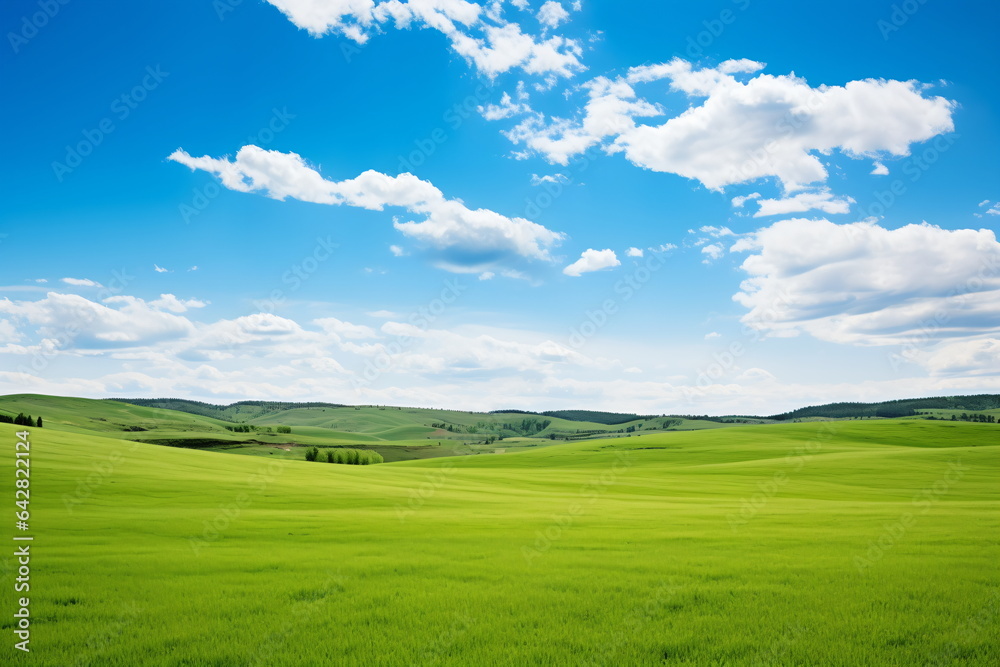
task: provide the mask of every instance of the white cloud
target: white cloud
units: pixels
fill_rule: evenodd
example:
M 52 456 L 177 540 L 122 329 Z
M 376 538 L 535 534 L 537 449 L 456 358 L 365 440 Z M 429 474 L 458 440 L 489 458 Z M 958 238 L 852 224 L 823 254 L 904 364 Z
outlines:
M 187 270 L 190 272 L 197 271 L 199 267 L 196 265 L 191 267 Z
M 726 61 L 714 68 L 695 69 L 687 60 L 675 59 L 670 62 L 631 69 L 626 77 L 612 80 L 600 76 L 585 85 L 591 98 L 577 119 L 545 118 L 536 113 L 506 134 L 515 143 L 521 143 L 556 164 L 566 164 L 570 158 L 598 144 L 610 152 L 622 152 L 629 161 L 642 168 L 681 175 L 696 180 L 711 189 L 772 177 L 780 180 L 787 193 L 827 179 L 828 172 L 818 155 L 830 155 L 836 150 L 852 158 L 909 155 L 911 145 L 953 130 L 952 112 L 956 104 L 941 97 L 924 96 L 925 87 L 917 82 L 874 79 L 852 81 L 842 86 L 811 86 L 799 76 L 759 74 L 764 65 L 747 59 Z M 701 102 L 660 124 L 636 124 L 636 118 L 662 115 L 662 108 L 636 95 L 633 86 L 667 79 L 671 91 Z
M 736 381 L 752 383 L 766 381 L 773 381 L 776 379 L 774 375 L 768 371 L 764 369 L 754 367 L 747 369 L 739 374 L 734 378 Z
M 155 264 L 154 265 L 154 271 L 158 273 L 164 273 L 169 272 L 168 269 L 163 268 Z
M 485 281 L 492 280 L 495 276 L 495 272 L 488 271 L 480 274 L 477 278 L 481 281 Z
M 87 287 L 100 287 L 102 284 L 89 279 L 81 279 L 70 277 L 61 278 L 61 282 L 72 286 Z
M 981 208 L 990 204 L 990 200 L 987 199 L 982 201 L 977 206 Z
M 374 338 L 378 336 L 377 332 L 370 327 L 363 325 L 358 325 L 331 317 L 313 320 L 313 321 L 325 331 L 336 335 L 341 338 L 352 339 L 363 339 Z
M 704 233 L 714 238 L 719 238 L 731 236 L 735 236 L 735 233 L 727 227 L 722 226 L 718 227 L 714 226 L 703 226 L 698 230 L 702 233 Z
M 956 342 L 944 341 L 925 350 L 905 350 L 903 356 L 925 367 L 933 375 L 959 375 L 966 376 L 997 375 L 1000 371 L 1000 339 L 994 336 L 985 336 Z
M 847 214 L 850 210 L 850 205 L 856 201 L 850 197 L 837 197 L 827 188 L 821 188 L 816 190 L 805 191 L 783 199 L 762 199 L 758 201 L 760 209 L 752 217 L 762 217 L 804 212 L 811 210 L 819 210 L 828 214 Z
M 658 246 L 650 247 L 649 250 L 656 252 L 667 252 L 675 249 L 678 247 L 674 244 L 670 243 L 665 243 Z
M 369 26 L 374 22 L 373 11 L 375 4 L 373 0 L 267 0 L 284 13 L 288 19 L 298 27 L 307 30 L 314 36 L 319 36 L 332 31 L 342 31 L 356 41 L 364 41 L 366 35 L 358 26 Z
M 578 277 L 585 273 L 620 266 L 620 262 L 612 249 L 599 250 L 587 249 L 581 255 L 580 259 L 564 268 L 563 273 L 569 276 Z
M 890 173 L 888 168 L 882 162 L 878 161 L 874 161 L 872 170 L 870 175 L 887 175 Z
M 478 112 L 487 120 L 492 121 L 499 120 L 530 112 L 531 108 L 526 103 L 514 103 L 509 93 L 504 92 L 502 96 L 499 104 L 491 104 L 477 107 Z
M 398 257 L 405 256 L 406 254 L 405 250 L 401 246 L 397 245 L 390 245 L 389 249 L 393 256 Z
M 148 302 L 150 306 L 157 309 L 174 313 L 182 313 L 193 308 L 202 308 L 206 306 L 206 302 L 196 299 L 189 299 L 185 300 L 179 299 L 173 294 L 161 294 L 159 299 Z M 114 303 L 117 297 L 111 297 L 104 300 L 104 303 Z
M 704 338 L 706 340 L 711 340 L 719 338 L 721 338 L 721 334 L 713 331 L 705 335 Z
M 725 251 L 722 245 L 718 244 L 711 244 L 701 247 L 701 253 L 707 256 L 703 263 L 708 264 L 712 261 L 718 259 L 723 255 Z
M 539 186 L 548 183 L 556 183 L 563 184 L 569 181 L 568 177 L 561 173 L 558 173 L 550 175 L 544 175 L 540 176 L 536 174 L 531 174 L 531 186 Z
M 713 69 L 694 70 L 688 62 L 677 59 L 663 65 L 631 71 L 630 81 L 668 79 L 672 89 L 705 101 L 659 126 L 640 126 L 615 140 L 615 144 L 634 164 L 657 171 L 675 173 L 698 180 L 711 189 L 775 176 L 789 190 L 827 179 L 827 171 L 815 154 L 839 150 L 852 157 L 884 155 L 908 156 L 911 144 L 954 130 L 951 114 L 955 104 L 940 97 L 925 97 L 918 83 L 868 79 L 837 86 L 810 87 L 804 79 L 790 75 L 758 75 L 743 83 L 733 75 L 738 72 L 753 73 L 764 65 L 747 61 L 728 61 Z
M 519 24 L 506 21 L 498 4 L 493 4 L 484 9 L 481 5 L 463 0 L 388 0 L 376 3 L 372 0 L 267 0 L 282 11 L 291 22 L 316 37 L 329 33 L 341 34 L 359 43 L 364 43 L 373 35 L 392 25 L 399 29 L 426 28 L 440 32 L 447 37 L 453 50 L 487 76 L 492 76 L 518 68 L 530 74 L 568 76 L 584 68 L 579 59 L 583 50 L 576 41 L 559 36 L 537 37 L 524 33 Z
M 141 345 L 190 335 L 195 329 L 189 320 L 162 310 L 170 301 L 147 303 L 141 299 L 129 296 L 115 296 L 104 299 L 107 305 L 95 302 L 78 295 L 49 292 L 45 298 L 35 302 L 25 301 L 13 302 L 6 299 L 0 300 L 0 313 L 5 313 L 14 321 L 36 327 L 38 334 L 45 338 L 73 337 L 75 346 L 84 349 L 100 349 Z
M 583 120 L 579 121 L 556 118 L 549 121 L 540 113 L 533 114 L 504 134 L 515 144 L 523 143 L 532 151 L 542 154 L 551 162 L 566 165 L 571 157 L 582 153 L 609 137 L 622 134 L 635 127 L 635 118 L 660 115 L 661 111 L 657 106 L 636 98 L 633 88 L 625 81 L 599 77 L 581 86 L 588 94 Z
M 731 203 L 734 208 L 742 208 L 747 201 L 760 198 L 762 194 L 755 192 L 748 195 L 742 196 L 737 196 L 732 198 Z
M 640 258 L 644 256 L 644 252 L 642 249 L 635 247 L 630 247 L 625 254 L 629 257 L 638 257 Z
M 19 341 L 22 337 L 16 326 L 11 321 L 4 319 L 0 319 L 0 343 L 10 343 Z
M 484 268 L 514 261 L 551 261 L 549 250 L 563 240 L 564 235 L 520 217 L 510 218 L 486 209 L 469 209 L 460 201 L 447 198 L 432 184 L 406 172 L 395 177 L 369 170 L 352 179 L 337 181 L 326 180 L 297 154 L 265 150 L 255 146 L 243 146 L 234 159 L 191 156 L 183 150 L 177 150 L 167 158 L 194 169 L 200 169 L 216 175 L 227 188 L 242 192 L 261 192 L 272 198 L 282 200 L 288 197 L 315 203 L 352 206 L 381 211 L 387 206 L 399 207 L 421 216 L 422 220 L 394 222 L 394 227 L 405 235 L 418 241 L 435 252 L 440 267 L 457 272 L 480 271 Z
M 569 13 L 564 9 L 560 3 L 553 0 L 547 0 L 540 8 L 537 15 L 539 22 L 549 28 L 556 28 L 561 23 L 569 19 Z
M 890 230 L 868 221 L 839 226 L 826 220 L 793 219 L 776 223 L 740 239 L 731 250 L 751 252 L 741 266 L 749 276 L 733 299 L 748 309 L 743 322 L 772 335 L 794 335 L 802 331 L 824 341 L 867 346 L 898 346 L 913 360 L 924 364 L 923 358 L 936 342 L 978 339 L 995 334 L 1000 325 L 1000 247 L 992 230 L 944 229 L 924 223 Z

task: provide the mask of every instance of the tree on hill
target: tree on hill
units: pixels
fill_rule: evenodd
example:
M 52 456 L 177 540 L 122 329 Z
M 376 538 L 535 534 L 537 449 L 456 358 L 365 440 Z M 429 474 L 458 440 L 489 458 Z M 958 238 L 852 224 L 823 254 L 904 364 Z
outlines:
M 13 422 L 15 425 L 19 425 L 31 427 L 35 427 L 35 423 L 30 415 L 25 415 L 24 413 L 20 413 L 14 418 Z

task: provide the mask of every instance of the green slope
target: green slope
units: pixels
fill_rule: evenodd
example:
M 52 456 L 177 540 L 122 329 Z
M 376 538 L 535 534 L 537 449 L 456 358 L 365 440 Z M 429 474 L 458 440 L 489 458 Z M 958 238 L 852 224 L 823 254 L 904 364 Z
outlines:
M 32 664 L 169 665 L 613 665 L 998 664 L 1000 635 L 996 630 L 1000 590 L 1000 426 L 915 420 L 794 424 L 667 433 L 560 444 L 524 452 L 354 467 L 185 451 L 45 428 L 32 431 L 32 615 L 34 626 Z M 0 425 L 3 464 L 11 471 L 15 427 Z M 0 647 L 0 663 L 15 664 L 10 636 Z M 0 596 L 1 617 L 12 620 L 13 595 Z M 15 566 L 8 554 L 0 563 L 8 577 Z
M 12 414 L 20 412 L 43 417 L 45 428 L 78 432 L 122 433 L 133 427 L 151 431 L 192 432 L 207 432 L 222 435 L 228 433 L 224 427 L 227 422 L 212 418 L 178 411 L 144 407 L 113 401 L 31 394 L 0 395 L 0 411 Z

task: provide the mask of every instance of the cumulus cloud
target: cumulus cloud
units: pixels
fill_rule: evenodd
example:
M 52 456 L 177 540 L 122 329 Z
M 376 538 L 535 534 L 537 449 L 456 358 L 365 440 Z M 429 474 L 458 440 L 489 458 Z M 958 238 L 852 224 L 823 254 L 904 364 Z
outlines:
M 507 118 L 525 113 L 530 112 L 531 108 L 527 104 L 519 102 L 515 103 L 512 99 L 509 93 L 504 92 L 499 103 L 476 107 L 480 114 L 488 121 L 493 121 Z
M 635 91 L 629 83 L 619 79 L 614 80 L 604 77 L 599 77 L 581 86 L 588 96 L 581 121 L 557 118 L 548 119 L 541 113 L 534 113 L 504 134 L 515 144 L 524 143 L 531 151 L 541 154 L 554 163 L 566 165 L 572 157 L 600 144 L 604 139 L 625 133 L 635 128 L 635 118 L 661 115 L 660 107 L 637 98 Z
M 132 296 L 112 296 L 101 303 L 90 300 L 78 295 L 50 292 L 42 299 L 35 302 L 0 300 L 0 311 L 16 322 L 33 326 L 42 337 L 51 339 L 71 337 L 79 348 L 104 349 L 148 344 L 189 335 L 194 329 L 190 321 L 171 312 L 165 312 L 172 304 L 167 294 L 151 304 Z
M 993 231 L 968 229 L 948 230 L 924 223 L 889 229 L 867 221 L 838 226 L 826 220 L 795 219 L 782 221 L 739 239 L 731 250 L 750 253 L 741 266 L 748 276 L 733 299 L 748 309 L 743 322 L 773 335 L 793 335 L 803 332 L 821 340 L 854 345 L 900 346 L 911 351 L 922 346 L 929 352 L 936 343 L 978 340 L 993 335 L 1000 326 L 1000 247 Z M 963 355 L 976 348 L 972 343 L 962 346 Z M 919 362 L 924 355 L 910 355 Z M 938 368 L 948 364 L 937 361 Z
M 644 256 L 644 252 L 642 249 L 635 247 L 631 247 L 627 249 L 626 255 L 629 257 L 638 257 L 640 258 Z
M 875 161 L 873 164 L 873 168 L 870 175 L 887 175 L 890 173 L 888 168 L 883 163 L 879 161 Z
M 560 36 L 534 36 L 523 32 L 521 26 L 504 18 L 502 7 L 498 2 L 487 6 L 461 0 L 390 0 L 379 2 L 372 0 L 266 0 L 281 11 L 292 23 L 317 37 L 330 33 L 342 35 L 359 43 L 364 43 L 374 34 L 392 25 L 398 29 L 423 28 L 441 32 L 449 41 L 452 49 L 488 77 L 518 68 L 529 74 L 567 77 L 584 68 L 580 60 L 582 49 L 577 41 Z M 559 12 L 549 8 L 544 15 L 549 22 L 556 19 Z M 546 23 L 550 28 L 557 24 Z
M 547 0 L 540 8 L 538 12 L 537 17 L 540 23 L 549 28 L 556 28 L 561 23 L 569 20 L 569 14 L 560 3 L 553 0 Z
M 847 214 L 850 210 L 850 205 L 856 201 L 850 197 L 837 197 L 827 188 L 820 189 L 803 192 L 781 199 L 762 199 L 758 201 L 759 209 L 752 217 L 764 217 L 776 215 L 785 215 L 813 210 L 818 210 L 828 214 Z
M 522 143 L 555 164 L 566 164 L 570 158 L 598 144 L 607 152 L 620 152 L 637 167 L 693 178 L 712 190 L 720 190 L 729 185 L 769 178 L 778 179 L 788 193 L 827 179 L 828 172 L 819 156 L 840 152 L 852 158 L 909 155 L 911 145 L 953 130 L 954 101 L 925 94 L 925 86 L 916 82 L 876 79 L 854 80 L 842 86 L 810 86 L 801 76 L 760 74 L 764 64 L 744 59 L 726 61 L 713 68 L 697 68 L 677 57 L 666 63 L 632 68 L 625 76 L 612 80 L 601 76 L 585 85 L 589 99 L 575 119 L 530 116 L 506 134 L 515 143 Z M 636 95 L 635 86 L 667 81 L 669 91 L 686 96 L 692 105 L 682 113 L 659 124 L 639 124 L 636 119 L 663 115 L 662 107 Z
M 487 209 L 471 209 L 459 200 L 448 199 L 432 184 L 406 172 L 394 177 L 373 170 L 366 171 L 355 178 L 342 181 L 327 180 L 296 154 L 267 150 L 251 145 L 240 149 L 234 158 L 193 157 L 180 148 L 167 158 L 194 169 L 199 169 L 216 175 L 227 188 L 242 192 L 260 192 L 279 201 L 291 197 L 302 201 L 333 205 L 344 205 L 380 211 L 388 206 L 401 208 L 423 219 L 393 222 L 397 230 L 438 253 L 438 266 L 456 272 L 471 272 L 512 261 L 551 261 L 549 250 L 563 240 L 564 235 L 521 217 L 507 217 Z
M 966 340 L 946 341 L 930 347 L 926 350 L 914 349 L 905 349 L 902 356 L 925 367 L 933 375 L 956 375 L 971 376 L 994 375 L 1000 374 L 1000 338 L 992 335 Z
M 182 313 L 194 308 L 202 308 L 206 306 L 206 302 L 196 299 L 178 299 L 174 294 L 161 294 L 160 298 L 149 302 L 149 306 L 160 310 L 175 313 Z M 104 300 L 104 303 L 113 303 L 125 297 L 110 297 Z
M 620 266 L 620 262 L 613 250 L 609 249 L 600 250 L 588 249 L 581 254 L 580 259 L 564 268 L 563 273 L 569 276 L 578 277 L 585 273 L 597 271 L 608 268 Z
M 699 232 L 706 234 L 714 238 L 720 238 L 730 236 L 735 236 L 735 233 L 727 227 L 723 226 L 713 226 L 707 225 L 699 228 Z
M 336 335 L 341 338 L 354 339 L 360 339 L 373 338 L 377 336 L 376 331 L 369 326 L 355 324 L 331 317 L 314 320 L 314 323 L 321 327 L 323 330 Z
M 703 263 L 708 264 L 712 261 L 720 258 L 724 254 L 725 250 L 722 245 L 717 243 L 715 244 L 710 244 L 706 245 L 701 248 L 701 253 L 707 257 L 703 261 Z
M 737 196 L 732 198 L 731 203 L 734 208 L 742 208 L 746 202 L 752 200 L 761 198 L 762 194 L 756 192 L 743 196 Z
M 989 199 L 981 201 L 978 205 L 978 208 L 983 209 L 987 209 L 982 213 L 974 213 L 974 217 L 981 218 L 985 215 L 1000 215 L 1000 202 L 992 203 Z

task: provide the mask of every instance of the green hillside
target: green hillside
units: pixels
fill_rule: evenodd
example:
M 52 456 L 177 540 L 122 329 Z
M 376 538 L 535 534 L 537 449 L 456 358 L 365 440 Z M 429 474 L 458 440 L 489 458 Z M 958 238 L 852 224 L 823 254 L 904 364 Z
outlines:
M 421 458 L 460 444 L 489 450 L 511 439 L 529 438 L 549 442 L 609 436 L 623 436 L 659 430 L 685 430 L 731 426 L 720 422 L 677 418 L 654 418 L 611 425 L 530 414 L 493 414 L 443 410 L 378 406 L 342 406 L 334 404 L 301 404 L 250 402 L 221 406 L 171 399 L 142 400 L 140 406 L 119 401 L 23 394 L 0 397 L 0 413 L 43 415 L 46 428 L 83 433 L 99 433 L 155 444 L 251 454 L 302 457 L 299 447 L 319 446 L 323 447 L 356 446 L 376 448 L 390 460 Z M 240 418 L 236 422 L 194 413 L 188 409 Z M 446 449 L 422 451 L 419 447 L 440 444 Z M 291 427 L 291 434 L 277 432 L 279 426 Z M 386 447 L 401 446 L 400 452 L 386 452 Z M 503 447 L 524 447 L 526 443 L 509 443 Z M 171 408 L 149 407 L 154 404 L 175 406 Z
M 835 403 L 803 408 L 771 417 L 775 420 L 788 420 L 812 417 L 840 418 L 875 417 L 900 417 L 931 410 L 945 410 L 950 414 L 955 411 L 961 412 L 966 411 L 976 412 L 1000 409 L 1000 394 L 983 394 L 981 395 L 951 396 L 896 400 L 874 403 Z
M 45 427 L 31 431 L 33 567 L 31 585 L 32 665 L 173 665 L 613 665 L 998 664 L 1000 635 L 994 632 L 1000 589 L 1000 430 L 994 425 L 913 420 L 882 420 L 741 427 L 564 443 L 511 454 L 414 461 L 355 467 L 174 449 Z M 5 465 L 13 467 L 15 427 L 0 424 Z M 9 640 L 0 647 L 0 663 L 15 665 L 14 648 Z M 0 596 L 0 615 L 11 620 L 13 595 Z M 16 566 L 8 553 L 0 562 L 6 574 Z
M 16 414 L 20 412 L 44 417 L 46 428 L 79 432 L 92 432 L 111 433 L 153 431 L 191 432 L 226 434 L 225 421 L 191 413 L 138 406 L 121 402 L 30 394 L 0 395 L 0 413 Z

